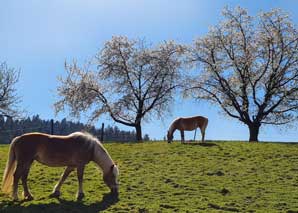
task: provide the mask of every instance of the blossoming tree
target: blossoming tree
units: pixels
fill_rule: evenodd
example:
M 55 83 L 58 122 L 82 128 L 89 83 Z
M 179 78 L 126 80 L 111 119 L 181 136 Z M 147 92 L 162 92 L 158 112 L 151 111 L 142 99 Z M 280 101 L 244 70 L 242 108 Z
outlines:
M 171 41 L 167 41 L 155 47 L 146 44 L 145 40 L 130 40 L 123 36 L 117 36 L 106 42 L 101 50 L 90 63 L 97 66 L 97 70 L 91 70 L 89 66 L 83 67 L 78 67 L 76 63 L 66 65 L 67 76 L 60 79 L 61 84 L 58 88 L 58 94 L 61 99 L 55 103 L 56 112 L 63 110 L 65 106 L 69 107 L 72 116 L 77 116 L 84 112 L 90 111 L 89 119 L 92 121 L 98 119 L 101 114 L 108 113 L 114 121 L 129 126 L 134 127 L 136 131 L 136 138 L 138 141 L 142 140 L 142 130 L 141 125 L 143 120 L 151 120 L 154 116 L 159 118 L 167 112 L 170 108 L 170 104 L 173 100 L 175 92 L 179 85 L 178 81 L 181 77 L 180 66 L 181 68 L 181 55 L 185 49 L 180 45 L 178 45 Z
M 192 82 L 191 89 L 188 90 L 188 94 L 198 98 L 207 100 L 219 106 L 225 114 L 242 122 L 249 128 L 249 141 L 258 141 L 259 128 L 264 124 L 279 125 L 287 124 L 293 121 L 297 118 L 298 103 L 298 32 L 291 22 L 287 14 L 280 10 L 276 9 L 269 12 L 263 12 L 254 17 L 248 15 L 246 10 L 239 7 L 234 10 L 226 8 L 223 11 L 223 21 L 219 24 L 211 29 L 207 35 L 196 40 L 190 51 L 190 62 L 202 68 L 202 72 Z

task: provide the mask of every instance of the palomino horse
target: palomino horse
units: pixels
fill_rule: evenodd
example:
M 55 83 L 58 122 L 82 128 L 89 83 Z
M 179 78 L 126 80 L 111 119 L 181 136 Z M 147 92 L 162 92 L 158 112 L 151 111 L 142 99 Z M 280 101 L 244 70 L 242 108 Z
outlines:
M 12 196 L 14 200 L 18 200 L 18 183 L 20 178 L 21 178 L 24 191 L 24 198 L 27 200 L 32 200 L 33 198 L 27 186 L 27 179 L 30 168 L 34 160 L 39 162 L 48 166 L 56 167 L 67 166 L 59 181 L 54 188 L 53 193 L 49 196 L 54 197 L 60 197 L 60 189 L 63 183 L 71 172 L 76 168 L 79 185 L 77 199 L 81 200 L 84 196 L 82 185 L 84 169 L 85 165 L 91 161 L 93 161 L 103 170 L 103 179 L 105 183 L 110 189 L 112 194 L 118 195 L 118 184 L 117 179 L 119 172 L 117 167 L 106 150 L 102 145 L 97 138 L 87 133 L 77 132 L 65 136 L 50 135 L 41 133 L 30 133 L 14 138 L 10 146 L 9 155 L 3 177 L 2 190 L 5 193 L 10 193 L 12 184 Z
M 181 134 L 181 141 L 182 143 L 185 142 L 184 137 L 184 131 L 190 131 L 194 130 L 199 127 L 201 131 L 202 138 L 202 142 L 204 142 L 205 135 L 205 131 L 208 124 L 208 119 L 204 117 L 200 116 L 195 116 L 193 117 L 185 117 L 187 118 L 180 117 L 174 120 L 170 126 L 168 131 L 167 134 L 168 143 L 171 143 L 173 139 L 173 135 L 176 129 L 180 130 Z

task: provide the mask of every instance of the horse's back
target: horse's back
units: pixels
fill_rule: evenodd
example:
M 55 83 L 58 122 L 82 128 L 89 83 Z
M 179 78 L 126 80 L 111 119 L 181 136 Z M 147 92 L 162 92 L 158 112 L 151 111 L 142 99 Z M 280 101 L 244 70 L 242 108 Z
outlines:
M 202 116 L 194 116 L 192 117 L 181 117 L 177 119 L 176 118 L 177 125 L 177 129 L 186 130 L 191 131 L 197 128 L 198 127 L 202 128 L 205 124 L 206 126 L 206 122 L 208 122 L 208 119 Z
M 42 133 L 30 133 L 19 136 L 16 142 L 17 151 L 17 155 L 19 159 L 26 160 L 35 160 L 46 165 L 53 166 L 59 166 L 76 165 L 82 163 L 89 162 L 92 156 L 92 149 L 90 143 L 84 141 L 77 137 L 64 136 L 50 135 Z

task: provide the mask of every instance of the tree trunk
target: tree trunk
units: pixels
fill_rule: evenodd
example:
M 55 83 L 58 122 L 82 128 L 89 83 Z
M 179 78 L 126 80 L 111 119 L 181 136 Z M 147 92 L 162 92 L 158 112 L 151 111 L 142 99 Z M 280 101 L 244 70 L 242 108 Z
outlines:
M 137 123 L 135 127 L 136 131 L 136 140 L 139 142 L 143 141 L 142 140 L 142 132 L 141 123 Z
M 260 124 L 256 124 L 254 123 L 249 125 L 248 124 L 250 136 L 249 138 L 249 142 L 258 142 L 258 138 L 260 126 Z

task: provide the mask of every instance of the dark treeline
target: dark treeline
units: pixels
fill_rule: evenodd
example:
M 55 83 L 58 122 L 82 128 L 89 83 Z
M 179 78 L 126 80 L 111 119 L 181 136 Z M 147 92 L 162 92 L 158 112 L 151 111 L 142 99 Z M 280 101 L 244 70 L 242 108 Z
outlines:
M 41 132 L 51 134 L 51 120 L 44 120 L 39 117 L 39 114 L 34 116 L 19 120 L 14 120 L 10 118 L 5 118 L 2 116 L 0 116 L 0 144 L 5 144 L 9 143 L 15 137 L 22 134 L 30 132 Z M 60 121 L 54 121 L 54 126 L 53 130 L 54 134 L 61 135 L 66 135 L 78 131 L 86 131 L 94 135 L 99 138 L 101 134 L 101 129 L 78 122 L 74 122 L 63 119 Z M 116 126 L 107 126 L 104 130 L 104 141 L 117 141 L 121 142 L 130 141 L 135 141 L 136 135 L 135 131 L 125 131 L 121 130 Z M 145 134 L 144 140 L 149 140 L 149 136 Z

